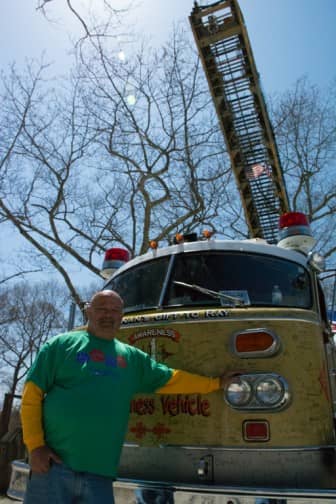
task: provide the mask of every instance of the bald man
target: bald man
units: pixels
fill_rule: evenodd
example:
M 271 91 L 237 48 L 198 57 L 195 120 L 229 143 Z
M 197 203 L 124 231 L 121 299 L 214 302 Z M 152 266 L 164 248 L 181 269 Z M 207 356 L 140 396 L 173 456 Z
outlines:
M 73 331 L 53 337 L 42 346 L 32 367 L 29 372 L 23 393 L 21 412 L 24 440 L 30 454 L 31 471 L 24 502 L 26 504 L 70 504 L 74 503 L 89 504 L 110 504 L 114 502 L 112 482 L 116 477 L 117 469 L 128 420 L 131 398 L 138 393 L 207 393 L 220 389 L 226 381 L 240 372 L 229 372 L 218 378 L 210 378 L 172 369 L 151 359 L 149 355 L 136 348 L 121 342 L 116 338 L 121 323 L 123 311 L 123 301 L 115 291 L 106 290 L 95 293 L 86 309 L 88 325 L 85 330 Z

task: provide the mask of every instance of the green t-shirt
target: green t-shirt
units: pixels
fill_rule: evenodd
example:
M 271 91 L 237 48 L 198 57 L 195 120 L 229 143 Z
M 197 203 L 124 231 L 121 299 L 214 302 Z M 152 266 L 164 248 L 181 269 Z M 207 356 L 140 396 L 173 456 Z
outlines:
M 153 393 L 168 382 L 172 374 L 172 369 L 156 362 L 145 353 L 116 339 L 109 341 L 97 338 L 86 331 L 76 331 L 56 336 L 43 345 L 27 377 L 27 381 L 32 381 L 46 393 L 43 405 L 43 424 L 46 442 L 61 458 L 64 464 L 76 471 L 85 471 L 100 475 L 115 477 L 128 420 L 131 397 L 137 393 Z

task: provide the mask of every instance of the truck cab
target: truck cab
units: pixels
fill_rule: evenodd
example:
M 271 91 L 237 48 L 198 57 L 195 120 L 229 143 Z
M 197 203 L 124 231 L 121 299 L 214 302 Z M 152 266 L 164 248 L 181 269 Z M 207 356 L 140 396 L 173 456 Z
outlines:
M 131 405 L 128 432 L 121 460 L 118 485 L 125 491 L 126 481 L 131 480 L 138 490 L 154 486 L 154 496 L 163 491 L 186 492 L 192 496 L 204 491 L 214 496 L 223 495 L 224 488 L 289 488 L 295 491 L 318 489 L 324 492 L 336 488 L 334 408 L 334 346 L 316 265 L 304 247 L 271 245 L 259 239 L 230 241 L 193 237 L 180 235 L 173 245 L 159 249 L 155 243 L 150 251 L 125 263 L 106 281 L 105 288 L 116 290 L 125 300 L 125 311 L 119 339 L 150 354 L 152 358 L 171 367 L 209 376 L 218 376 L 227 370 L 244 369 L 243 374 L 231 380 L 224 390 L 205 395 L 143 395 L 134 397 Z M 111 254 L 105 265 L 109 267 L 114 261 Z

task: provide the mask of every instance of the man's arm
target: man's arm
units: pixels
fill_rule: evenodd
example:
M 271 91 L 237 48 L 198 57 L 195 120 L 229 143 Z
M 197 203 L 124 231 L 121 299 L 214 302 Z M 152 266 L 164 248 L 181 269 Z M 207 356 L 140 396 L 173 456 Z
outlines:
M 231 378 L 239 375 L 243 371 L 229 371 L 225 373 L 220 377 L 214 378 L 199 375 L 180 370 L 174 370 L 171 377 L 167 383 L 156 391 L 156 393 L 163 394 L 181 394 L 196 393 L 205 394 L 216 391 L 224 387 Z
M 22 396 L 21 413 L 21 419 L 23 431 L 23 436 L 24 442 L 30 454 L 30 464 L 33 472 L 41 473 L 49 471 L 50 460 L 60 463 L 61 461 L 57 455 L 45 444 L 44 433 L 42 419 L 42 404 L 44 396 L 44 391 L 30 380 L 25 385 Z

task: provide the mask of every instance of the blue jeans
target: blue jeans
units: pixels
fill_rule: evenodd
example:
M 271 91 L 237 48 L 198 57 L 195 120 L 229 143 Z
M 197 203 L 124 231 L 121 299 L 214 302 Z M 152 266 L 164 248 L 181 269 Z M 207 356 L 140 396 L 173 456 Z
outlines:
M 114 504 L 112 478 L 105 477 L 83 472 L 75 472 L 61 464 L 57 464 L 53 463 L 47 473 L 40 474 L 32 473 L 29 479 L 24 500 L 24 504 Z

